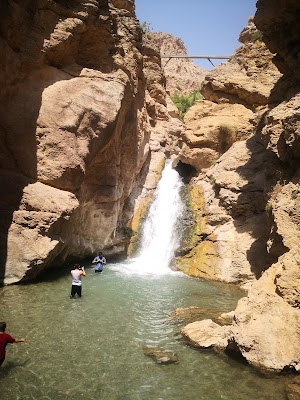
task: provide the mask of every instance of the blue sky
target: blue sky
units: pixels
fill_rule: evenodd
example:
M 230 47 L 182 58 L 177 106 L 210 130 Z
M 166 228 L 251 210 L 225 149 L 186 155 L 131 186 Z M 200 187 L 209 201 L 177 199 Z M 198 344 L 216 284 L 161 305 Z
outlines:
M 151 30 L 169 33 L 182 39 L 187 49 L 188 55 L 223 55 L 225 56 L 233 54 L 239 45 L 238 38 L 241 31 L 247 24 L 249 16 L 254 15 L 256 8 L 256 0 L 149 0 L 135 0 L 136 15 L 141 23 L 146 22 L 150 25 Z M 206 60 L 194 60 L 194 62 L 204 68 L 208 69 L 212 68 L 211 64 Z M 221 62 L 216 60 L 212 62 L 216 65 Z

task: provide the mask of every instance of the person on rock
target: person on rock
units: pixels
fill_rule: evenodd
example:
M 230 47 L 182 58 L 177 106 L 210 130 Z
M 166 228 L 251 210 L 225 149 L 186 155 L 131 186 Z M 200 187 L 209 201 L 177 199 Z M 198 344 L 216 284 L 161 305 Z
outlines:
M 15 338 L 5 332 L 6 327 L 6 323 L 2 321 L 1 323 L 0 321 L 0 366 L 1 366 L 5 359 L 6 353 L 6 345 L 9 343 L 14 343 L 25 342 L 25 339 L 23 338 Z
M 95 267 L 95 272 L 100 272 L 100 274 L 103 270 L 103 265 L 107 264 L 106 263 L 106 260 L 101 251 L 93 260 L 92 263 L 97 265 Z
M 86 274 L 83 266 L 82 268 L 79 264 L 75 264 L 73 270 L 71 270 L 72 282 L 71 293 L 70 298 L 75 298 L 76 293 L 79 296 L 77 297 L 81 297 L 82 293 L 82 287 L 81 276 L 85 276 Z

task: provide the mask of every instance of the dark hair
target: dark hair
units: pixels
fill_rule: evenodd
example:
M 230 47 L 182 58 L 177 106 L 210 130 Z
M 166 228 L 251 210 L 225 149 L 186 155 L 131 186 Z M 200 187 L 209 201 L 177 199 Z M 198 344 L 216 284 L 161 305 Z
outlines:
M 80 269 L 81 268 L 79 264 L 75 264 L 74 267 L 76 269 Z
M 0 332 L 5 332 L 6 327 L 6 323 L 3 321 L 1 322 L 0 323 Z

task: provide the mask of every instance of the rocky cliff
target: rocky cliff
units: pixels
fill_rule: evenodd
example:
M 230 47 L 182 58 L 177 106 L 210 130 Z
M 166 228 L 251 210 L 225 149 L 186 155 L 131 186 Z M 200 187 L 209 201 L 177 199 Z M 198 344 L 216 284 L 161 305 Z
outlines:
M 178 58 L 162 58 L 162 66 L 166 80 L 166 89 L 171 95 L 177 92 L 184 94 L 192 92 L 194 90 L 200 90 L 205 77 L 208 71 L 207 70 L 196 65 L 192 59 Z M 153 44 L 162 55 L 177 55 L 188 56 L 185 45 L 181 39 L 170 34 L 159 32 L 152 32 L 148 34 Z
M 182 331 L 194 344 L 201 347 L 212 346 L 242 355 L 252 365 L 274 371 L 300 371 L 299 334 L 300 321 L 299 196 L 299 51 L 300 35 L 298 27 L 299 5 L 296 0 L 277 0 L 275 5 L 266 0 L 258 0 L 256 16 L 240 35 L 241 46 L 232 58 L 206 75 L 202 89 L 203 97 L 185 116 L 184 126 L 166 91 L 168 87 L 159 54 L 162 45 L 143 34 L 135 15 L 133 0 L 6 0 L 0 4 L 0 44 L 1 48 L 0 73 L 0 207 L 1 211 L 0 242 L 1 282 L 13 283 L 30 279 L 75 257 L 86 257 L 104 248 L 107 255 L 115 256 L 135 250 L 139 226 L 159 177 L 166 156 L 177 156 L 177 167 L 189 183 L 188 187 L 193 223 L 177 256 L 177 268 L 191 275 L 241 284 L 248 292 L 235 309 L 231 324 L 224 327 L 205 321 L 189 325 Z M 189 65 L 187 72 L 193 76 Z
M 299 91 L 299 62 L 298 58 L 300 38 L 297 20 L 300 12 L 300 5 L 295 1 L 276 1 L 276 5 L 266 0 L 259 0 L 257 4 L 257 12 L 239 38 L 242 44 L 230 61 L 217 67 L 206 77 L 202 92 L 206 100 L 197 103 L 186 115 L 185 143 L 179 156 L 180 162 L 192 165 L 197 172 L 190 185 L 190 190 L 196 224 L 193 234 L 178 258 L 178 268 L 193 275 L 239 283 L 248 291 L 247 297 L 241 299 L 234 313 L 231 325 L 222 327 L 209 321 L 194 322 L 181 331 L 195 345 L 201 347 L 213 347 L 241 355 L 251 364 L 259 368 L 274 371 L 300 371 L 299 330 L 300 326 L 299 193 Z
M 267 249 L 271 228 L 271 221 L 266 209 L 269 196 L 276 183 L 281 170 L 278 159 L 270 152 L 266 150 L 259 135 L 255 135 L 257 129 L 260 129 L 260 121 L 265 112 L 272 103 L 272 90 L 276 82 L 281 78 L 281 74 L 272 61 L 272 55 L 261 40 L 261 35 L 250 18 L 248 25 L 240 35 L 241 45 L 229 62 L 221 64 L 207 75 L 202 90 L 204 98 L 188 111 L 185 117 L 186 130 L 183 137 L 184 141 L 179 157 L 180 162 L 193 166 L 197 172 L 197 191 L 203 194 L 195 197 L 204 199 L 200 205 L 198 221 L 199 229 L 191 250 L 187 247 L 187 252 L 180 262 L 180 269 L 194 275 L 240 283 L 255 279 L 276 260 L 277 254 L 272 254 Z M 285 250 L 277 248 L 278 253 Z
M 106 249 L 106 254 L 115 255 L 126 252 L 128 241 L 128 229 L 136 199 L 142 191 L 148 170 L 155 172 L 164 160 L 164 152 L 168 145 L 168 133 L 178 135 L 183 128 L 166 95 L 159 54 L 148 44 L 142 42 L 142 32 L 134 12 L 134 2 L 130 0 L 77 0 L 73 2 L 66 0 L 9 0 L 0 3 L 0 42 L 1 50 L 0 71 L 0 165 L 1 209 L 0 248 L 1 282 L 11 283 L 33 278 L 46 269 L 61 265 L 66 258 L 90 256 L 95 251 Z M 146 185 L 149 191 L 153 187 L 153 182 Z

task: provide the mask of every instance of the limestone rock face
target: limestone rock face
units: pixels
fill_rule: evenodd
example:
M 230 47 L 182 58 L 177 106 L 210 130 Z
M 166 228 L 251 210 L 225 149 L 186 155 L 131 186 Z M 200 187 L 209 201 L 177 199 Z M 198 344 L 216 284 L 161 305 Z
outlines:
M 300 94 L 296 92 L 296 94 L 284 101 L 276 107 L 271 110 L 264 115 L 264 124 L 261 133 L 262 139 L 266 147 L 275 153 L 280 160 L 289 164 L 293 168 L 297 168 L 299 164 L 300 152 L 300 130 L 299 125 L 300 105 Z
M 169 59 L 167 58 L 161 58 L 162 66 L 166 79 L 166 90 L 171 94 L 175 93 L 176 91 L 182 94 L 189 93 L 195 90 L 200 90 L 203 81 L 208 71 L 196 65 L 192 59 L 174 58 Z M 152 41 L 159 50 L 161 54 L 168 55 L 188 55 L 184 44 L 182 40 L 172 35 L 160 32 L 151 32 L 149 35 Z
M 276 53 L 274 61 L 280 71 L 286 75 L 291 75 L 290 83 L 297 82 L 299 85 L 299 69 L 300 67 L 298 54 L 299 50 L 298 45 L 300 38 L 300 33 L 298 27 L 298 20 L 300 9 L 300 3 L 296 0 L 278 1 L 274 4 L 272 4 L 266 0 L 258 0 L 257 5 L 257 11 L 254 20 L 257 27 L 262 31 L 264 40 L 271 52 Z
M 203 199 L 199 202 L 201 211 L 197 215 L 197 229 L 198 241 L 193 238 L 197 248 L 203 248 L 208 240 L 214 251 L 203 254 L 195 261 L 195 248 L 186 247 L 186 251 L 179 263 L 183 270 L 192 274 L 243 283 L 249 294 L 239 301 L 225 340 L 224 349 L 240 353 L 252 366 L 273 371 L 300 371 L 299 333 L 300 329 L 300 316 L 299 203 L 299 61 L 296 54 L 299 40 L 299 28 L 296 20 L 299 13 L 299 2 L 278 0 L 271 6 L 268 1 L 260 0 L 256 3 L 258 8 L 254 21 L 261 32 L 256 30 L 252 23 L 242 32 L 240 39 L 243 43 L 229 62 L 207 76 L 203 92 L 205 98 L 219 105 L 236 103 L 251 110 L 254 114 L 250 120 L 253 127 L 252 135 L 234 143 L 209 169 L 201 169 L 201 174 L 190 183 L 203 189 Z M 204 332 L 199 335 L 191 329 L 190 340 L 197 346 L 203 346 L 203 337 L 211 337 L 210 345 L 219 349 L 219 339 L 212 335 L 218 329 L 207 320 L 199 323 Z M 276 68 L 273 59 L 273 53 L 277 53 L 274 61 L 280 72 Z
M 248 297 L 241 299 L 235 312 L 235 323 L 232 327 L 232 332 L 229 340 L 237 345 L 238 349 L 248 362 L 257 367 L 278 371 L 290 369 L 300 372 L 300 355 L 299 346 L 300 338 L 299 333 L 300 315 L 300 311 L 298 307 L 293 307 L 285 301 L 286 300 L 277 294 L 277 288 L 274 282 L 276 274 L 280 273 L 274 265 L 270 270 L 266 271 L 263 276 L 253 287 L 249 292 Z
M 233 144 L 231 148 L 219 158 L 215 165 L 208 170 L 204 178 L 195 179 L 192 185 L 200 187 L 203 194 L 202 198 L 191 197 L 192 205 L 201 204 L 199 213 L 195 216 L 198 228 L 196 242 L 191 250 L 187 249 L 187 251 L 176 264 L 179 269 L 191 275 L 230 282 L 241 283 L 249 282 L 256 278 L 276 260 L 280 252 L 284 252 L 284 246 L 277 247 L 278 255 L 267 250 L 272 224 L 266 208 L 266 191 L 274 185 L 274 177 L 269 172 L 279 167 L 278 161 L 274 155 L 265 152 L 264 146 L 253 138 L 244 141 L 239 141 Z
M 6 274 L 6 284 L 14 283 L 20 280 L 27 271 L 29 265 L 36 266 L 27 272 L 31 279 L 38 275 L 41 269 L 47 268 L 64 249 L 67 246 L 63 239 L 66 234 L 64 227 L 70 215 L 79 205 L 78 201 L 72 193 L 54 188 L 39 182 L 34 182 L 30 183 L 23 178 L 26 183 L 20 203 L 19 209 L 15 211 L 12 216 L 12 223 L 9 229 L 7 248 L 8 248 Z M 7 179 L 21 179 L 12 173 L 5 174 Z M 45 236 L 45 232 L 50 233 Z
M 141 30 L 134 13 L 134 2 L 130 0 L 79 0 L 70 6 L 68 2 L 44 0 L 9 1 L 0 4 L 0 44 L 2 57 L 0 63 L 0 168 L 2 224 L 0 230 L 1 248 L 1 282 L 9 283 L 29 279 L 49 267 L 60 265 L 71 257 L 86 257 L 103 248 L 108 256 L 125 253 L 130 239 L 126 234 L 134 209 L 134 201 L 140 194 L 152 160 L 163 159 L 173 137 L 178 141 L 183 126 L 171 106 L 165 91 L 165 80 L 157 51 L 143 43 Z M 14 185 L 10 182 L 11 176 L 15 181 Z
M 221 326 L 208 320 L 193 322 L 182 329 L 182 333 L 190 343 L 197 347 L 213 347 L 218 350 L 229 350 L 238 352 L 252 365 L 258 368 L 276 372 L 284 370 L 299 371 L 300 366 L 299 335 L 300 312 L 298 308 L 292 307 L 276 294 L 276 287 L 274 280 L 276 267 L 265 272 L 263 276 L 249 292 L 248 297 L 240 300 L 234 314 L 234 323 L 230 326 Z
M 200 100 L 185 114 L 184 121 L 187 128 L 183 135 L 183 144 L 180 154 L 180 159 L 183 163 L 191 165 L 199 172 L 203 172 L 209 168 L 222 154 L 226 152 L 235 141 L 245 138 L 251 134 L 253 130 L 252 120 L 254 115 L 251 110 L 240 104 L 219 104 L 206 100 Z
M 203 84 L 202 93 L 206 99 L 217 102 L 233 103 L 242 104 L 247 107 L 253 108 L 268 104 L 275 84 L 281 76 L 281 74 L 272 61 L 273 55 L 262 41 L 260 32 L 257 30 L 251 18 L 249 18 L 249 24 L 241 34 L 240 39 L 242 44 L 227 63 L 222 63 L 207 75 Z
M 222 154 L 226 152 L 235 141 L 247 139 L 254 133 L 259 120 L 258 111 L 262 113 L 267 104 L 279 102 L 280 96 L 273 93 L 274 86 L 282 76 L 272 61 L 273 55 L 261 40 L 262 35 L 258 30 L 250 17 L 248 26 L 244 29 L 240 36 L 241 45 L 228 62 L 221 64 L 206 75 L 201 91 L 205 100 L 198 102 L 186 112 L 184 120 L 187 129 L 183 137 L 183 143 L 178 159 L 184 163 L 192 165 L 199 172 L 204 173 Z

